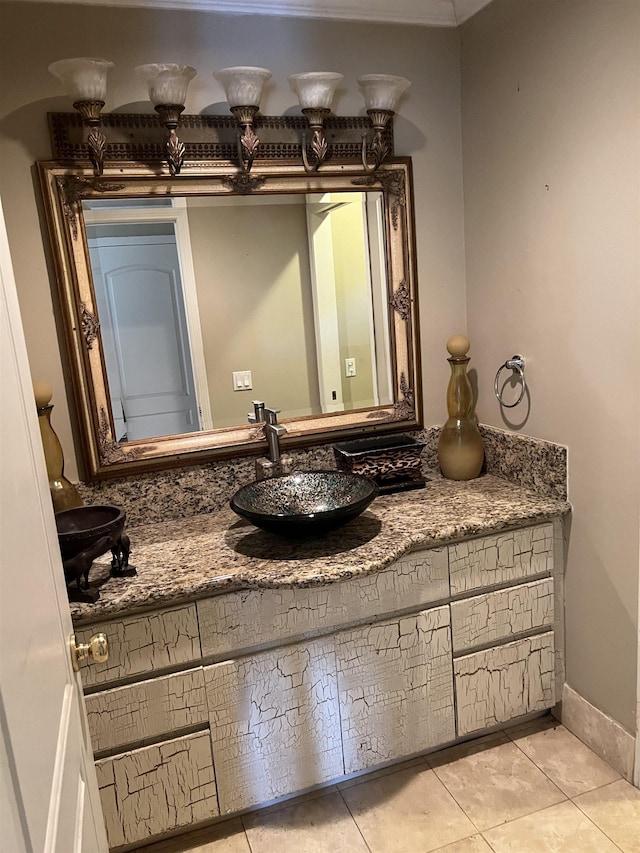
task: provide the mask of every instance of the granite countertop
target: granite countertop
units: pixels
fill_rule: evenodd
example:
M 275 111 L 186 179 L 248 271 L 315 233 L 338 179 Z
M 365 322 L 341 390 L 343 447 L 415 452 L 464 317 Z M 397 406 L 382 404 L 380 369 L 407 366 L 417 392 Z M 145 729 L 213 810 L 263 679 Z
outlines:
M 258 529 L 228 510 L 128 529 L 132 547 L 131 562 L 138 570 L 137 577 L 109 578 L 110 554 L 98 559 L 91 570 L 90 585 L 100 588 L 100 597 L 95 604 L 71 603 L 72 617 L 77 624 L 180 603 L 242 588 L 316 587 L 381 570 L 412 549 L 433 546 L 465 538 L 548 520 L 571 512 L 569 502 L 544 497 L 490 475 L 466 482 L 439 480 L 428 483 L 424 489 L 378 497 L 362 515 L 341 528 L 317 538 L 300 541 L 286 540 Z

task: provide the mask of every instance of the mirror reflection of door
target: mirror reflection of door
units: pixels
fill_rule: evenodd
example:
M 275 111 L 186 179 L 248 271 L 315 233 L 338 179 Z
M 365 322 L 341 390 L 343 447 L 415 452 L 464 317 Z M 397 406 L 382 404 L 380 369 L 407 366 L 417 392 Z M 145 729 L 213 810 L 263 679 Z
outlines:
M 164 230 L 172 231 L 172 225 L 148 225 L 89 226 L 87 234 L 116 434 L 118 442 L 197 431 L 201 428 L 197 403 L 178 256 L 174 234 L 143 233 Z
M 314 310 L 318 372 L 322 412 L 336 412 L 390 404 L 392 400 L 386 269 L 385 265 L 381 193 L 333 193 L 307 194 L 306 203 Z
M 116 436 L 119 441 L 230 427 L 245 423 L 252 399 L 263 399 L 280 410 L 283 419 L 383 406 L 393 403 L 387 268 L 382 192 L 376 191 L 264 194 L 253 196 L 206 195 L 165 198 L 90 199 L 82 202 Z M 250 375 L 249 388 L 235 386 L 235 371 Z

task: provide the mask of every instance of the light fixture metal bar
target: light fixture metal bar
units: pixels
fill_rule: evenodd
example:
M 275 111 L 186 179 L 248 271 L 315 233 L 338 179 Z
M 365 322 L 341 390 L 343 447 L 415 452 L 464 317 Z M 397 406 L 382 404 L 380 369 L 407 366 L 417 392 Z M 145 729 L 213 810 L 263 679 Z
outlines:
M 164 160 L 166 156 L 166 141 L 164 127 L 157 114 L 101 113 L 101 129 L 105 137 L 104 161 L 137 161 Z M 227 161 L 231 164 L 237 163 L 237 138 L 238 126 L 234 115 L 184 115 L 180 116 L 180 141 L 185 145 L 185 161 Z M 260 139 L 257 161 L 300 162 L 304 133 L 310 128 L 305 116 L 264 116 L 259 114 L 255 117 L 253 126 Z M 363 133 L 371 130 L 371 120 L 365 116 L 330 116 L 324 122 L 324 136 L 329 146 L 330 154 L 327 162 L 342 163 L 360 159 Z M 81 118 L 77 113 L 48 113 L 53 159 L 77 161 L 90 158 Z M 384 131 L 384 140 L 389 150 L 389 156 L 393 156 L 393 123 L 389 122 Z

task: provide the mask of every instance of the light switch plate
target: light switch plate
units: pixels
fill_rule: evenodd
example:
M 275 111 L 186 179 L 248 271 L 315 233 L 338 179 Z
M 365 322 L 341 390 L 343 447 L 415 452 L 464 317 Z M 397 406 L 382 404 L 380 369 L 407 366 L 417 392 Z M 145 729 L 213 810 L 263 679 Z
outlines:
M 245 370 L 243 371 L 235 371 L 232 373 L 233 389 L 235 391 L 244 391 L 252 389 L 252 376 L 250 370 Z

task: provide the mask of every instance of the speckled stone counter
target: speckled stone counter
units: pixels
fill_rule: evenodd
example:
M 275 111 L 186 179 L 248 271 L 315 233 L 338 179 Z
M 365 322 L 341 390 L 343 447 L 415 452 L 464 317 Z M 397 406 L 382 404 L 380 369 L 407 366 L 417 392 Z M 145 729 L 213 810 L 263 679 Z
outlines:
M 113 480 L 77 484 L 85 504 L 109 504 L 125 507 L 130 526 L 160 522 L 215 512 L 226 507 L 231 496 L 238 487 L 255 479 L 255 458 L 245 457 L 184 467 Z M 499 477 L 523 488 L 532 489 L 539 495 L 562 500 L 567 499 L 567 448 L 550 442 L 486 426 L 480 426 L 485 448 L 485 473 Z M 335 469 L 336 461 L 331 446 L 327 445 L 295 450 L 286 449 L 286 436 L 282 445 L 298 470 Z M 427 479 L 440 478 L 436 449 L 441 427 L 430 427 L 410 434 L 423 443 L 422 472 Z
M 319 586 L 379 571 L 409 551 L 542 521 L 569 514 L 571 507 L 566 501 L 545 497 L 489 475 L 460 484 L 446 480 L 432 481 L 425 489 L 377 498 L 364 514 L 347 525 L 321 537 L 300 542 L 285 540 L 257 529 L 228 510 L 128 529 L 132 544 L 131 562 L 137 567 L 138 576 L 120 579 L 110 578 L 107 556 L 97 561 L 91 573 L 91 585 L 100 587 L 100 597 L 95 604 L 71 604 L 72 616 L 77 624 L 202 598 L 235 589 Z

